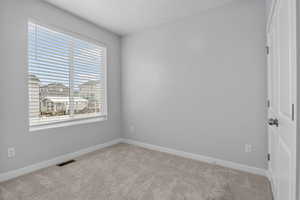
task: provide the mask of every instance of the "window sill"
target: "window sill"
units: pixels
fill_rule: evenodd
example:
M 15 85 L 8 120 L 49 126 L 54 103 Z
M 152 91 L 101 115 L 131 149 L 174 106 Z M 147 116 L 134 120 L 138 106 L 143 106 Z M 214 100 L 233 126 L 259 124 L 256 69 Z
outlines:
M 48 129 L 63 127 L 72 126 L 82 124 L 84 124 L 98 122 L 107 120 L 107 116 L 97 116 L 99 117 L 95 117 L 80 119 L 76 119 L 68 120 L 61 122 L 56 122 L 44 124 L 36 125 L 32 125 L 29 127 L 29 131 L 31 132 Z

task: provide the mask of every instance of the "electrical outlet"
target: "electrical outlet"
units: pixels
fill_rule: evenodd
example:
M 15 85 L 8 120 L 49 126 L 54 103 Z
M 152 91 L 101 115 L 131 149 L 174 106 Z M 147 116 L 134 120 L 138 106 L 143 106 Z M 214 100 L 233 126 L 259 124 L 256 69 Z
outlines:
M 252 152 L 252 145 L 250 144 L 245 144 L 245 152 L 248 153 Z
M 8 158 L 12 158 L 15 157 L 16 154 L 15 149 L 14 147 L 10 147 L 9 149 L 8 147 Z

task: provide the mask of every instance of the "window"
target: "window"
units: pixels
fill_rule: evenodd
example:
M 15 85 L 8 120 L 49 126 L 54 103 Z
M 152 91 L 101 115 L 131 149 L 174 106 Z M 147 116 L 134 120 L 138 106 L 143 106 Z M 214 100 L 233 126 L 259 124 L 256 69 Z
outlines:
M 30 127 L 53 124 L 59 124 L 63 122 L 76 121 L 74 122 L 96 118 L 101 119 L 105 118 L 107 114 L 106 95 L 106 47 L 93 42 L 82 40 L 77 37 L 50 29 L 31 22 L 28 22 L 28 71 L 29 103 L 29 121 Z

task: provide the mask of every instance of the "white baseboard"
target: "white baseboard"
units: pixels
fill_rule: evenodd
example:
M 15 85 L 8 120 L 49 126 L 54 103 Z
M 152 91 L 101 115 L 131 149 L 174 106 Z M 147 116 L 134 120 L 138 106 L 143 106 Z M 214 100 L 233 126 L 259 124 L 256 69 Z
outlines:
M 230 168 L 250 173 L 254 174 L 268 177 L 267 174 L 267 170 L 265 169 L 258 168 L 245 165 L 229 161 L 219 159 L 192 153 L 182 151 L 159 146 L 145 143 L 129 139 L 123 139 L 122 142 L 124 143 L 136 145 L 142 147 L 149 149 L 158 151 L 168 153 L 179 156 L 196 160 L 209 163 L 216 164 L 221 166 Z
M 22 168 L 4 173 L 0 174 L 0 182 L 6 181 L 35 171 L 41 169 L 58 164 L 59 163 L 66 161 L 91 152 L 107 147 L 120 143 L 123 139 L 116 139 L 105 143 L 93 146 L 71 153 L 60 156 L 52 159 L 35 164 Z
M 167 153 L 204 162 L 215 164 L 226 167 L 246 172 L 254 174 L 268 177 L 272 185 L 273 183 L 273 180 L 270 172 L 264 169 L 258 168 L 223 160 L 201 155 L 168 148 L 160 146 L 145 143 L 133 140 L 127 139 L 123 139 L 119 138 L 121 139 L 116 139 L 108 142 L 83 149 L 76 152 L 71 153 L 64 155 L 45 161 L 15 170 L 0 174 L 0 182 L 6 181 L 35 171 L 41 169 L 58 164 L 67 160 L 73 159 L 77 157 L 97 150 L 120 143 L 124 143 L 136 145 L 142 147 L 149 149 Z M 271 188 L 273 189 L 273 184 Z

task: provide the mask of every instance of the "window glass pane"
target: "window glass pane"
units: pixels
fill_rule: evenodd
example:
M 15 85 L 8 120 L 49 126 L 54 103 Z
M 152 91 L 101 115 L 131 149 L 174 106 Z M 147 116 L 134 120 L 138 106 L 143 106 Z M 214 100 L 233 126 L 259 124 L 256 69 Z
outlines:
M 104 63 L 103 61 L 104 49 L 101 48 L 93 44 L 80 40 L 75 40 L 74 45 L 74 104 L 75 102 L 74 111 L 74 115 L 77 117 L 91 116 L 104 113 L 104 77 Z
M 106 48 L 76 38 L 41 26 L 30 22 L 28 24 L 28 66 L 29 78 L 28 82 L 29 92 L 29 111 L 30 125 L 37 125 L 41 124 L 67 120 L 77 118 L 82 118 L 102 115 L 106 115 L 105 80 L 105 64 Z
M 35 124 L 60 120 L 68 118 L 69 112 L 69 96 L 70 92 L 69 83 L 69 49 L 70 37 L 66 35 L 45 28 L 29 22 L 28 31 L 28 53 L 29 75 L 29 109 L 30 123 Z

